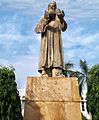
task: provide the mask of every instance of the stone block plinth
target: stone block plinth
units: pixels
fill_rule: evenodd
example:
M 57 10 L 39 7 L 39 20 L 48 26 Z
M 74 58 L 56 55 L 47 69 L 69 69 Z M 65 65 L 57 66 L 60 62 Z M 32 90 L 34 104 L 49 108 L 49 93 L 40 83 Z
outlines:
M 56 77 L 55 77 L 28 77 L 26 87 L 26 96 L 24 114 L 24 120 L 81 120 L 80 104 L 80 100 L 78 86 L 77 78 Z

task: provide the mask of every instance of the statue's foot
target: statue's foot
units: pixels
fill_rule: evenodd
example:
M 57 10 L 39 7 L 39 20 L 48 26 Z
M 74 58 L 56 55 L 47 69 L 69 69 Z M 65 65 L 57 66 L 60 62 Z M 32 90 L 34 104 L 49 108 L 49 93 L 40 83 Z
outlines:
M 46 73 L 44 69 L 41 74 L 41 77 L 49 77 L 47 73 Z
M 62 69 L 57 68 L 53 68 L 52 73 L 52 77 L 64 77 L 63 72 L 62 74 Z
M 50 77 L 46 74 L 41 74 L 41 77 Z

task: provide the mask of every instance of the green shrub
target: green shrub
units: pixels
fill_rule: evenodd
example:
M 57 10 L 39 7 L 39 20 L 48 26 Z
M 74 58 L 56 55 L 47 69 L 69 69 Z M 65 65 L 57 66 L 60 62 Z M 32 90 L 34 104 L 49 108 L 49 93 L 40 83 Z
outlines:
M 22 120 L 21 108 L 21 104 L 19 94 L 17 90 L 17 85 L 15 81 L 15 76 L 14 71 L 13 69 L 9 67 L 10 68 L 6 67 L 0 67 L 0 120 Z

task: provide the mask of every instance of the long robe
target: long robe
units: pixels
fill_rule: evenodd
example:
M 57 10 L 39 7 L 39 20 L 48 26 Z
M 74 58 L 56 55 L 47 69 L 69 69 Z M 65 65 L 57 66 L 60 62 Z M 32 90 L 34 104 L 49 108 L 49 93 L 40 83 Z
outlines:
M 62 24 L 57 16 L 56 16 L 55 20 L 50 22 L 50 23 L 46 25 L 46 19 L 43 17 L 41 17 L 40 21 L 38 23 L 35 28 L 35 32 L 37 33 L 41 33 L 41 39 L 40 50 L 39 54 L 38 71 L 40 72 L 43 70 L 41 69 L 52 68 L 57 68 L 64 69 L 64 64 L 63 49 L 62 44 L 61 31 L 65 31 L 67 27 L 67 25 L 65 21 L 62 22 Z

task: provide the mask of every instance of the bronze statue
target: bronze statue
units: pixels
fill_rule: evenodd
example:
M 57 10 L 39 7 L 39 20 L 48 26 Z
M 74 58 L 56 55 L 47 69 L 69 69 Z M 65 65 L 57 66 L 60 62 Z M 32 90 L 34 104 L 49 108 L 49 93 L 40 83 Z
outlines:
M 57 9 L 57 5 L 56 2 L 51 2 L 50 4 L 49 2 L 48 8 L 45 12 L 43 17 L 41 17 L 38 23 L 35 28 L 35 32 L 37 33 L 41 33 L 41 42 L 40 49 L 38 66 L 38 70 L 41 74 L 41 76 L 46 76 L 50 77 L 61 76 L 62 74 L 63 69 L 64 71 L 64 64 L 63 51 L 62 42 L 61 31 L 65 31 L 67 27 L 67 23 L 65 22 L 64 17 L 65 16 L 64 12 L 59 9 Z

